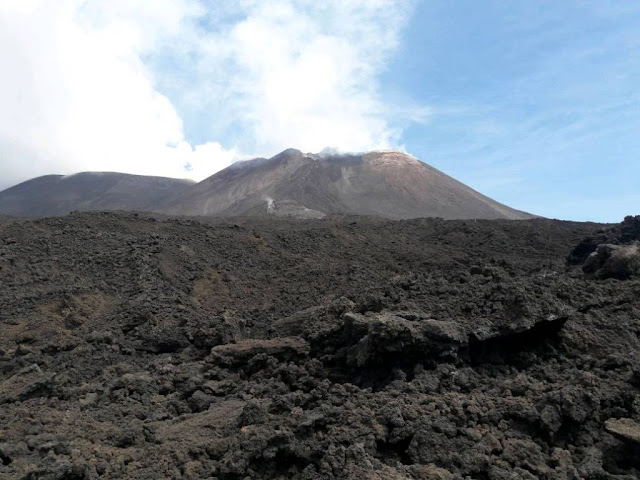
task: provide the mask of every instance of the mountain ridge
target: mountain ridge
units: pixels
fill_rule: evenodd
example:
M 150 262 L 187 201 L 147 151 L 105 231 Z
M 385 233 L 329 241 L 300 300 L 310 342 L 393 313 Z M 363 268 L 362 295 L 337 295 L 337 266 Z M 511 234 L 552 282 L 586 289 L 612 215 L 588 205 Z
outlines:
M 326 153 L 312 154 L 293 149 L 288 149 L 270 158 L 258 158 L 236 163 L 197 183 L 163 177 L 149 177 L 107 172 L 85 172 L 66 177 L 51 175 L 36 178 L 0 192 L 0 214 L 31 216 L 59 215 L 75 210 L 139 210 L 175 215 L 202 216 L 251 216 L 271 214 L 301 218 L 318 218 L 333 214 L 373 215 L 391 219 L 403 219 L 423 217 L 441 217 L 447 219 L 528 219 L 536 216 L 504 205 L 480 193 L 416 158 L 404 153 L 384 150 L 353 154 Z
M 89 211 L 104 210 L 146 210 L 164 199 L 168 195 L 172 195 L 181 189 L 189 187 L 194 182 L 187 180 L 110 172 L 81 172 L 71 175 L 46 175 L 28 180 L 0 192 L 0 214 L 19 216 L 42 216 L 63 215 L 75 210 Z

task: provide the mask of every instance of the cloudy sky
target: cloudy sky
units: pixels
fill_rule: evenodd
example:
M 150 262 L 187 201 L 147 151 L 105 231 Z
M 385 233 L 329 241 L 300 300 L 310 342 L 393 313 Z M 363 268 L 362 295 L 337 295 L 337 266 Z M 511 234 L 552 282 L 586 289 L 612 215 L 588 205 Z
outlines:
M 640 211 L 640 2 L 629 0 L 535 0 L 508 2 L 497 0 L 224 0 L 0 0 L 0 189 L 41 174 L 102 170 L 203 179 L 239 159 L 272 155 L 290 146 L 314 153 L 328 146 L 351 152 L 387 148 L 407 151 L 497 200 L 540 215 L 563 219 L 620 221 L 624 215 Z

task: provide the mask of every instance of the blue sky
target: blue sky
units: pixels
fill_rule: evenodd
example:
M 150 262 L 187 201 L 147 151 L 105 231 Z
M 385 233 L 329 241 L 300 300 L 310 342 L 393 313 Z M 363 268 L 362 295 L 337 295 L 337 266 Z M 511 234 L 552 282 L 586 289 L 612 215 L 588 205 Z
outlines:
M 290 146 L 315 153 L 328 146 L 354 152 L 385 147 L 404 150 L 489 196 L 514 207 L 552 218 L 616 222 L 640 209 L 640 2 L 629 0 L 500 1 L 446 0 L 227 0 L 110 0 L 4 0 L 0 6 L 0 60 L 4 66 L 0 87 L 0 189 L 40 174 L 103 170 L 203 179 L 233 162 L 255 156 L 270 156 Z
M 455 2 L 433 1 L 419 3 L 403 36 L 402 47 L 382 79 L 384 89 L 401 96 L 408 94 L 413 102 L 430 105 L 435 112 L 428 123 L 405 128 L 402 139 L 411 153 L 486 194 L 515 207 L 551 217 L 585 220 L 618 221 L 625 215 L 640 212 L 640 3 L 625 1 L 535 1 L 519 2 L 459 0 Z

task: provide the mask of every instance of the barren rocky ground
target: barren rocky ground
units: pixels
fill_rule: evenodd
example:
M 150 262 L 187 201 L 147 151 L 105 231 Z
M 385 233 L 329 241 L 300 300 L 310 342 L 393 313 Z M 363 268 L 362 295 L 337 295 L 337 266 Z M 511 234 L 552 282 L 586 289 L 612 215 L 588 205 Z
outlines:
M 379 220 L 362 217 L 327 217 L 321 220 L 231 219 L 207 222 L 129 214 L 82 213 L 59 218 L 0 221 L 0 478 L 5 479 L 395 479 L 634 479 L 640 477 L 640 281 L 632 263 L 640 216 L 619 227 L 544 220 L 508 221 Z

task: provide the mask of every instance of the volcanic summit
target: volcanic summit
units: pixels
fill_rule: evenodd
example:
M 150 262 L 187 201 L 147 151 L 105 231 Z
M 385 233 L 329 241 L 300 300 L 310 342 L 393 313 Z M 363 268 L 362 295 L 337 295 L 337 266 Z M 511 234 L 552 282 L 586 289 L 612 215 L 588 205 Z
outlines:
M 265 212 L 295 216 L 320 216 L 325 214 L 340 213 L 378 216 L 391 219 L 401 219 L 421 217 L 441 217 L 447 219 L 468 219 L 472 218 L 495 219 L 515 219 L 532 218 L 529 214 L 507 207 L 477 192 L 447 175 L 409 155 L 396 152 L 378 151 L 354 155 L 324 155 L 306 154 L 290 148 L 270 159 L 258 159 L 233 165 L 198 184 L 177 194 L 165 210 L 170 213 L 189 215 L 252 215 Z
M 197 184 L 182 180 L 111 173 L 97 173 L 87 172 L 67 177 L 49 175 L 30 180 L 0 193 L 0 214 L 22 216 L 60 215 L 75 210 L 130 210 L 194 216 L 251 216 L 271 214 L 301 218 L 321 218 L 330 214 L 372 215 L 390 219 L 403 219 L 425 217 L 440 217 L 446 219 L 527 219 L 535 216 L 511 208 L 485 196 L 438 170 L 407 154 L 389 151 L 377 151 L 361 154 L 305 154 L 298 150 L 288 149 L 269 159 L 261 158 L 236 163 Z

